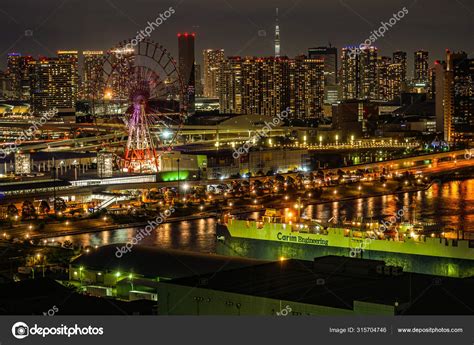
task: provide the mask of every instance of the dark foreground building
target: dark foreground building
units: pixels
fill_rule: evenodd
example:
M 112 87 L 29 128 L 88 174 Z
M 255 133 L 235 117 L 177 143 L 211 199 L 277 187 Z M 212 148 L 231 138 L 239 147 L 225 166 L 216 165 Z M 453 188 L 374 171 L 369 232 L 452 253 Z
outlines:
M 316 258 L 314 262 L 298 260 L 286 260 L 237 269 L 203 276 L 182 278 L 160 283 L 158 291 L 160 298 L 158 313 L 172 315 L 357 315 L 473 315 L 474 301 L 471 297 L 474 286 L 474 278 L 449 278 L 402 272 L 400 268 L 387 266 L 381 261 L 331 256 Z
M 119 249 L 126 248 L 124 243 L 120 244 L 103 246 L 87 254 L 82 255 L 71 262 L 69 272 L 69 278 L 72 283 L 80 286 L 83 291 L 91 295 L 108 298 L 115 297 L 130 301 L 142 299 L 158 301 L 157 290 L 160 282 L 183 277 L 196 276 L 215 273 L 225 270 L 229 270 L 266 263 L 267 261 L 192 252 L 157 248 L 158 247 L 136 246 L 131 247 L 129 251 L 118 252 Z

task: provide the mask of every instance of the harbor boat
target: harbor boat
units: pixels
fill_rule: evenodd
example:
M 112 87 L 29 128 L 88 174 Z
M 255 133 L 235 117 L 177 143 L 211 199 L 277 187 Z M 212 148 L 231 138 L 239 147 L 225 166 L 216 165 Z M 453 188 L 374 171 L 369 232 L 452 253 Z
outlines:
M 449 238 L 439 233 L 425 233 L 422 227 L 406 223 L 383 226 L 377 222 L 362 223 L 358 222 L 351 222 L 340 225 L 323 224 L 317 220 L 300 218 L 298 213 L 287 209 L 283 212 L 268 208 L 260 219 L 243 219 L 227 213 L 216 224 L 217 248 L 218 254 L 237 256 L 268 260 L 276 260 L 293 259 L 312 260 L 316 257 L 334 255 L 386 261 L 387 265 L 402 267 L 404 271 L 454 277 L 474 277 L 474 240 L 459 238 Z

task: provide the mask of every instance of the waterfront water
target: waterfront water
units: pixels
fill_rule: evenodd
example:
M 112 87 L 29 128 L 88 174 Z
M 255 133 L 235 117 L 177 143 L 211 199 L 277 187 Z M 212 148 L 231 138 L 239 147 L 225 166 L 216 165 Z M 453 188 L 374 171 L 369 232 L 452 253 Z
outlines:
M 395 215 L 399 210 L 404 209 L 404 216 L 409 219 L 430 223 L 436 223 L 445 230 L 455 229 L 474 232 L 474 179 L 458 181 L 452 181 L 437 185 L 433 185 L 429 190 L 411 193 L 370 198 L 308 206 L 305 212 L 314 218 L 326 221 L 332 218 L 341 220 L 359 217 L 378 219 Z M 139 244 L 155 246 L 162 248 L 189 250 L 210 253 L 215 252 L 215 219 L 202 219 L 161 225 L 157 230 L 142 240 Z M 123 229 L 118 230 L 62 237 L 57 238 L 58 241 L 71 240 L 75 245 L 92 246 L 125 242 L 132 238 L 138 229 Z

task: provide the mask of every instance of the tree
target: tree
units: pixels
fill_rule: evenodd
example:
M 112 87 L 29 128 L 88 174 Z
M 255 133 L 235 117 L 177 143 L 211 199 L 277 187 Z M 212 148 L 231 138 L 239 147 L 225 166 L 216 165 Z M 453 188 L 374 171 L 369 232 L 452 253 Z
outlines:
M 28 219 L 35 218 L 36 216 L 36 210 L 33 204 L 30 200 L 25 200 L 22 205 L 22 218 L 24 219 Z
M 55 203 L 54 204 L 55 208 L 55 212 L 62 212 L 66 210 L 67 208 L 66 201 L 65 203 L 64 199 L 58 197 L 58 198 L 55 199 Z
M 278 174 L 275 176 L 275 180 L 282 183 L 286 180 L 285 179 L 282 175 Z
M 17 208 L 14 204 L 9 204 L 7 208 L 7 215 L 11 218 L 15 218 L 13 217 L 18 216 L 19 212 Z
M 50 212 L 50 208 L 49 204 L 46 200 L 42 200 L 39 206 L 39 210 L 40 214 L 48 214 Z

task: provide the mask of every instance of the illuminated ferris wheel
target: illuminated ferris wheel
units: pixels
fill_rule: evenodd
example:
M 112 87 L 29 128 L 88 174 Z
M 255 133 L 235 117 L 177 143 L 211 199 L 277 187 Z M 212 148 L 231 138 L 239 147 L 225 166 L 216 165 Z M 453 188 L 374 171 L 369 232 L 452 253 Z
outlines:
M 176 62 L 164 47 L 149 40 L 143 40 L 133 47 L 130 41 L 123 41 L 101 58 L 101 67 L 96 79 L 92 94 L 91 110 L 95 119 L 119 118 L 123 120 L 128 137 L 124 151 L 119 160 L 119 164 L 124 171 L 133 172 L 155 172 L 160 171 L 160 158 L 163 152 L 170 151 L 178 136 L 187 114 L 187 100 L 184 84 L 179 74 Z

